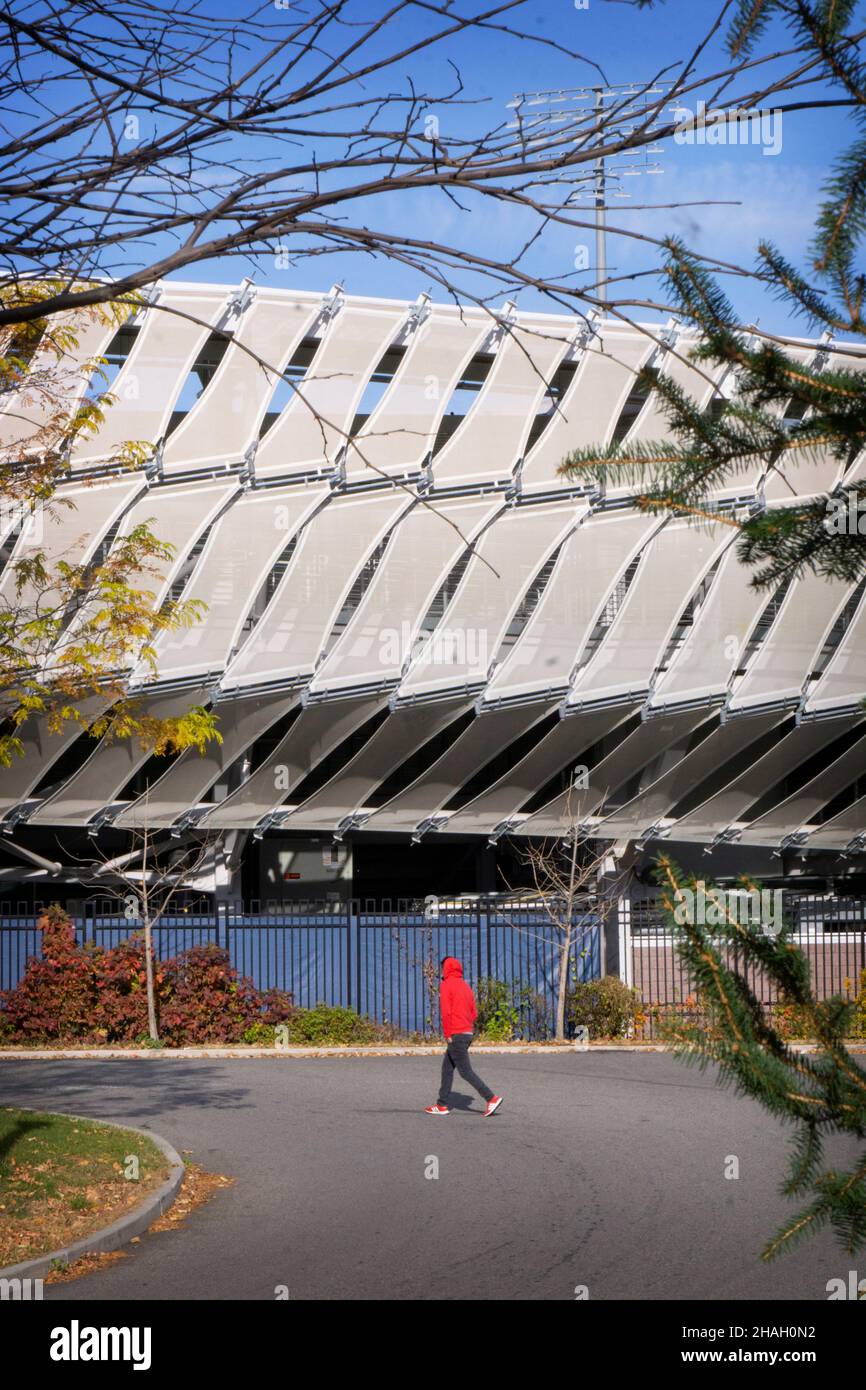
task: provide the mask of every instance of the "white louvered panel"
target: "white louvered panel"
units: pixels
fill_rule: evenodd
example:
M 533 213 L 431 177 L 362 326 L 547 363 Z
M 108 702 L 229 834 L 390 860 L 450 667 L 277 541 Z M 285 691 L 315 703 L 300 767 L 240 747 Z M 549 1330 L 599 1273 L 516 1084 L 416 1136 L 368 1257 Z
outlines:
M 252 828 L 265 816 L 291 798 L 291 792 L 322 760 L 377 712 L 385 703 L 379 696 L 337 702 L 303 709 L 284 738 L 250 778 L 202 819 L 201 824 L 209 829 L 230 828 Z
M 84 394 L 90 375 L 85 369 L 87 363 L 103 355 L 116 333 L 116 327 L 101 320 L 98 310 L 87 310 L 74 314 L 58 315 L 52 330 L 53 334 L 70 329 L 78 341 L 64 350 L 59 358 L 49 349 L 36 349 L 29 373 L 30 382 L 5 398 L 0 416 L 0 451 L 15 448 L 38 450 L 58 443 L 51 430 L 47 435 L 40 432 L 56 418 L 59 407 L 66 417 Z M 105 390 L 105 381 L 97 375 L 93 387 L 93 395 Z
M 689 351 L 694 344 L 694 338 L 680 338 L 668 352 L 654 362 L 661 374 L 689 396 L 699 408 L 705 408 L 717 384 L 726 373 L 727 367 L 717 367 L 710 363 L 690 364 Z M 670 437 L 670 426 L 664 407 L 663 396 L 653 391 L 624 441 L 625 449 L 635 443 L 656 441 Z
M 711 839 L 725 829 L 736 824 L 754 803 L 791 772 L 853 725 L 851 718 L 799 725 L 740 773 L 732 777 L 729 783 L 675 822 L 668 838 L 674 840 L 699 841 Z
M 426 742 L 435 736 L 468 707 L 466 701 L 457 699 L 394 711 L 372 737 L 335 777 L 291 814 L 286 823 L 288 829 L 301 828 L 335 829 L 346 815 L 361 809 L 370 793 L 392 772 L 406 761 Z
M 197 600 L 207 604 L 204 620 L 191 627 L 162 635 L 156 644 L 158 675 L 162 679 L 221 671 L 242 637 L 242 629 L 251 605 L 268 574 L 301 525 L 327 494 L 327 487 L 275 489 L 241 495 L 217 521 L 182 597 L 184 601 Z
M 782 801 L 758 819 L 751 822 L 741 835 L 741 844 L 776 844 L 783 838 L 808 825 L 812 818 L 840 793 L 853 785 L 866 769 L 866 744 L 862 735 L 860 740 L 824 768 L 796 792 Z
M 358 402 L 368 381 L 386 349 L 391 345 L 407 318 L 407 308 L 398 304 L 375 305 L 349 303 L 337 313 L 326 329 L 323 341 L 308 371 L 279 417 L 260 443 L 255 460 L 256 477 L 261 478 L 324 467 L 333 463 L 346 442 Z
M 633 707 L 621 706 L 591 711 L 560 720 L 532 749 L 490 787 L 448 818 L 448 830 L 460 833 L 489 833 L 505 819 L 516 815 L 527 801 L 558 773 L 573 769 L 587 749 L 614 729 L 632 713 Z M 539 717 L 550 712 L 550 707 L 538 705 Z
M 403 490 L 366 496 L 334 497 L 310 520 L 301 533 L 292 560 L 265 613 L 229 667 L 222 683 L 224 688 L 239 690 L 271 680 L 288 680 L 311 674 L 339 615 L 349 589 L 368 557 L 411 502 Z
M 866 696 L 866 592 L 864 592 L 856 612 L 840 641 L 824 672 L 807 699 L 805 708 L 807 714 L 824 714 L 837 708 L 842 709 L 859 704 Z
M 538 404 L 543 397 L 552 372 L 569 347 L 565 338 L 515 328 L 508 332 L 497 351 L 494 362 L 473 406 L 452 437 L 432 460 L 435 486 L 509 478 L 517 464 Z
M 540 835 L 563 834 L 583 819 L 596 813 L 603 803 L 635 774 L 665 750 L 678 745 L 681 757 L 685 754 L 688 737 L 706 717 L 706 711 L 687 711 L 641 723 L 633 732 L 625 737 L 606 757 L 589 769 L 588 786 L 571 786 L 524 821 L 521 827 L 521 834 Z
M 21 726 L 18 734 L 24 749 L 0 775 L 0 814 L 4 815 L 20 802 L 29 796 L 50 772 L 54 762 L 82 735 L 88 724 L 102 714 L 110 702 L 97 695 L 84 700 L 78 707 L 82 722 L 70 720 L 57 731 L 51 730 L 45 716 L 33 716 Z M 91 746 L 96 748 L 96 739 Z
M 499 666 L 485 691 L 484 700 L 493 702 L 499 699 L 532 698 L 547 691 L 562 692 L 614 584 L 659 521 L 655 517 L 630 512 L 592 517 L 583 522 L 565 543 L 549 581 L 521 636 Z
M 144 476 L 138 473 L 95 486 L 68 484 L 60 487 L 41 515 L 37 513 L 33 525 L 28 524 L 21 532 L 0 583 L 0 595 L 6 602 L 13 602 L 21 613 L 38 600 L 41 609 L 46 612 L 53 601 L 54 588 L 42 591 L 39 585 L 28 582 L 18 595 L 16 565 L 44 553 L 49 574 L 55 571 L 59 561 L 74 566 L 86 564 L 92 559 L 101 542 L 124 509 L 144 486 Z
M 740 682 L 735 687 L 728 706 L 733 714 L 767 702 L 798 699 L 835 617 L 851 589 L 843 582 L 807 572 L 790 585 L 774 624 L 756 652 Z
M 117 401 L 106 413 L 105 422 L 95 437 L 81 442 L 73 454 L 73 462 L 79 464 L 101 460 L 115 453 L 127 441 L 145 441 L 154 444 L 164 435 L 174 405 L 198 351 L 219 319 L 227 303 L 230 290 L 165 284 L 158 303 L 148 310 L 136 342 L 112 386 Z
M 649 702 L 649 709 L 653 711 L 689 701 L 716 699 L 725 693 L 742 656 L 748 636 L 767 601 L 750 585 L 753 571 L 739 561 L 735 545 L 731 542 L 683 643 L 675 654 L 667 671 L 661 674 Z
M 521 735 L 548 711 L 543 706 L 524 706 L 493 711 L 474 720 L 452 744 L 449 749 L 409 786 L 376 811 L 364 825 L 372 829 L 387 831 L 411 831 L 426 818 L 441 810 L 457 789 L 483 768 L 505 747 Z
M 232 765 L 266 729 L 291 711 L 296 699 L 282 694 L 249 699 L 221 701 L 213 708 L 222 742 L 211 741 L 203 753 L 193 747 L 182 754 L 127 811 L 118 816 L 115 823 L 121 828 L 169 825 L 200 802 L 209 788 L 223 776 Z
M 573 449 L 605 443 L 609 440 L 633 385 L 637 369 L 647 361 L 655 347 L 654 339 L 643 334 L 623 332 L 606 325 L 584 351 L 581 364 L 558 412 L 525 460 L 521 480 L 524 491 L 580 483 L 583 477 L 590 484 L 591 474 L 578 474 L 564 480 L 557 470 L 566 456 Z
M 682 522 L 670 522 L 651 539 L 634 578 L 616 617 L 587 665 L 577 675 L 567 702 L 576 708 L 599 700 L 637 698 L 648 690 L 650 678 L 664 651 L 687 601 L 723 545 L 730 541 L 727 527 L 701 528 Z
M 600 823 L 599 834 L 616 839 L 637 835 L 668 815 L 671 809 L 723 765 L 754 744 L 756 754 L 760 754 L 760 744 L 766 735 L 784 717 L 778 712 L 722 723 L 690 753 L 680 759 L 675 758 L 673 766 L 655 768 L 653 777 L 633 798 Z
M 33 824 L 84 825 L 105 807 L 111 804 L 151 754 L 136 738 L 112 739 L 105 737 L 83 765 L 30 819 Z M 172 718 L 184 714 L 191 706 L 202 703 L 206 696 L 205 688 L 192 688 L 180 694 L 154 695 L 144 698 L 142 714 L 159 718 Z
M 463 501 L 438 502 L 430 506 L 419 503 L 399 524 L 372 581 L 340 640 L 319 668 L 310 687 L 313 692 L 341 690 L 368 683 L 395 680 L 412 653 L 422 621 L 432 601 L 462 552 L 484 525 L 502 506 L 501 499 L 486 498 Z
M 437 425 L 462 371 L 490 332 L 491 321 L 487 315 L 448 315 L 440 309 L 434 311 L 416 332 L 411 345 L 382 401 L 357 435 L 357 447 L 350 447 L 346 462 L 347 477 L 353 481 L 364 479 L 371 481 L 382 474 L 401 474 L 419 469 L 432 445 Z
M 234 328 L 233 340 L 215 374 L 213 380 L 165 444 L 164 465 L 166 472 L 214 462 L 239 462 L 258 435 L 260 425 L 279 378 L 291 354 L 316 321 L 321 304 L 317 296 L 295 297 L 270 295 L 260 292 Z M 274 369 L 267 372 L 250 352 Z
M 854 838 L 866 834 L 866 797 L 860 797 L 834 818 L 827 821 L 810 835 L 808 843 L 809 848 L 844 848 Z
M 560 502 L 543 506 L 514 508 L 499 516 L 482 535 L 456 595 L 434 632 L 417 654 L 398 691 L 398 699 L 485 681 L 490 665 L 503 640 L 512 615 L 550 553 L 576 522 L 575 504 Z

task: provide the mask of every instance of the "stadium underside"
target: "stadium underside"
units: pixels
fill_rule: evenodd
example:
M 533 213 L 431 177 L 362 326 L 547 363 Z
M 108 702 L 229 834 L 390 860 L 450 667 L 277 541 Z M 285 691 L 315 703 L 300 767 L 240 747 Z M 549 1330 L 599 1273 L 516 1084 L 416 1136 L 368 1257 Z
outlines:
M 207 605 L 201 624 L 159 637 L 155 681 L 140 667 L 127 674 L 148 713 L 172 716 L 197 703 L 216 711 L 223 744 L 172 758 L 151 757 L 132 740 L 96 742 L 75 726 L 53 735 L 36 718 L 24 726 L 24 754 L 0 777 L 0 895 L 73 893 L 95 843 L 105 854 L 126 853 L 144 830 L 173 846 L 214 831 L 212 855 L 198 888 L 255 897 L 496 891 L 520 841 L 580 836 L 608 843 L 615 860 L 643 877 L 660 846 L 708 873 L 854 882 L 866 870 L 866 593 L 807 573 L 776 594 L 755 590 L 735 553 L 737 516 L 838 490 L 862 474 L 862 457 L 844 471 L 832 457 L 741 476 L 715 499 L 719 519 L 703 525 L 639 512 L 627 487 L 606 491 L 558 473 L 569 449 L 608 440 L 659 440 L 667 428 L 656 397 L 635 394 L 635 371 L 657 366 L 704 405 L 735 383 L 697 373 L 686 360 L 690 339 L 677 330 L 541 315 L 306 293 L 170 283 L 121 335 L 89 329 L 80 353 L 108 353 L 116 402 L 99 434 L 75 454 L 64 494 L 73 501 L 39 542 L 54 556 L 88 562 L 145 520 L 175 551 L 154 582 L 157 602 L 181 596 Z M 111 466 L 112 451 L 131 438 L 156 445 L 154 463 L 131 473 Z M 835 349 L 803 342 L 804 363 Z M 21 534 L 11 555 L 35 542 Z

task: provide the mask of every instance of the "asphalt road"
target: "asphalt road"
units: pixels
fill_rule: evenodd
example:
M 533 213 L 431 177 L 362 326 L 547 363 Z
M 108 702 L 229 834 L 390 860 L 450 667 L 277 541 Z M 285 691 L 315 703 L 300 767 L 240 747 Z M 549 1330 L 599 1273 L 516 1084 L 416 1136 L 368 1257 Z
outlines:
M 237 1178 L 176 1232 L 145 1236 L 128 1259 L 74 1283 L 46 1288 L 46 1299 L 273 1299 L 279 1285 L 294 1299 L 499 1300 L 572 1299 L 581 1284 L 597 1299 L 826 1299 L 827 1279 L 845 1276 L 854 1262 L 825 1234 L 770 1267 L 757 1260 L 763 1242 L 792 1208 L 778 1193 L 788 1142 L 783 1130 L 757 1106 L 664 1054 L 479 1055 L 476 1069 L 506 1100 L 498 1116 L 483 1120 L 478 1096 L 440 1120 L 422 1112 L 435 1096 L 438 1064 L 426 1058 L 204 1060 L 3 1061 L 0 1065 L 2 1103 L 85 1114 L 153 1129 L 206 1168 Z M 724 1176 L 731 1155 L 739 1159 L 739 1179 Z

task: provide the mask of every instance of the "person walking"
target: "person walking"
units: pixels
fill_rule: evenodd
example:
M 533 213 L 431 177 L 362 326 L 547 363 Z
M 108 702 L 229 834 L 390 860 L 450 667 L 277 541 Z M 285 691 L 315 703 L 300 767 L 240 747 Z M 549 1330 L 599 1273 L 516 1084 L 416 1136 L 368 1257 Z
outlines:
M 472 1068 L 469 1058 L 469 1047 L 473 1039 L 477 1008 L 472 990 L 463 977 L 462 963 L 454 957 L 446 957 L 441 960 L 442 980 L 440 987 L 440 1002 L 441 1024 L 446 1043 L 446 1051 L 443 1060 L 439 1095 L 437 1103 L 426 1107 L 426 1114 L 445 1115 L 450 1113 L 449 1101 L 455 1068 L 463 1079 L 476 1089 L 486 1102 L 485 1117 L 492 1116 L 502 1104 L 503 1098 L 494 1094 Z

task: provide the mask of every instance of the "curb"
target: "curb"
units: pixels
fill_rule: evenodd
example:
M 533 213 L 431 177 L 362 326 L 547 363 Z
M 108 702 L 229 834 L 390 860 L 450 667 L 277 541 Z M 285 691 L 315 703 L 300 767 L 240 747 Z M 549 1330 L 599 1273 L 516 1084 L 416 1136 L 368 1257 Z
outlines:
M 190 1060 L 232 1059 L 253 1060 L 265 1058 L 318 1059 L 337 1057 L 368 1057 L 411 1056 L 442 1057 L 443 1043 L 434 1045 L 380 1046 L 370 1045 L 362 1047 L 339 1046 L 325 1047 L 219 1047 L 148 1049 L 40 1049 L 0 1050 L 0 1060 L 82 1060 L 167 1059 Z M 600 1043 L 587 1045 L 519 1045 L 473 1044 L 473 1054 L 526 1055 L 542 1054 L 564 1055 L 576 1052 L 662 1052 L 667 1050 L 662 1044 L 644 1044 L 622 1045 Z
M 169 1178 L 137 1207 L 110 1225 L 76 1241 L 67 1246 L 12 1266 L 0 1268 L 0 1278 L 42 1278 L 49 1273 L 55 1260 L 69 1265 L 85 1253 L 102 1253 L 116 1250 L 147 1229 L 153 1221 L 170 1207 L 180 1187 L 184 1174 L 184 1164 L 176 1150 L 162 1137 L 150 1131 L 124 1124 L 101 1120 L 97 1122 L 139 1134 L 153 1142 L 168 1160 L 170 1167 Z M 79 1119 L 90 1123 L 94 1122 L 94 1117 L 68 1115 L 64 1112 L 42 1112 L 53 1114 L 63 1113 L 66 1118 Z
M 324 1059 L 334 1057 L 366 1057 L 441 1056 L 442 1043 L 433 1045 L 338 1047 L 213 1047 L 161 1049 L 117 1048 L 65 1049 L 0 1049 L 0 1064 L 4 1060 L 155 1060 L 159 1059 L 190 1060 Z M 669 1053 L 672 1049 L 661 1043 L 619 1044 L 615 1043 L 553 1044 L 473 1044 L 473 1055 L 493 1054 L 502 1055 L 569 1055 L 573 1053 Z M 818 1049 L 813 1043 L 791 1043 L 791 1051 L 810 1054 Z M 846 1044 L 852 1054 L 866 1054 L 866 1043 L 858 1039 Z

